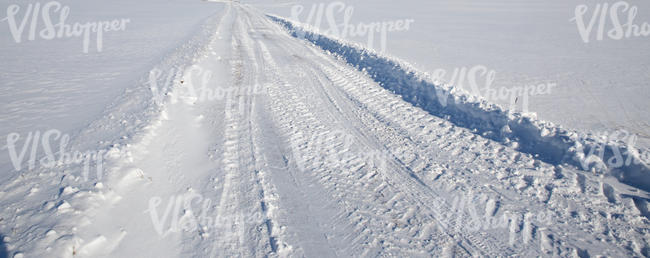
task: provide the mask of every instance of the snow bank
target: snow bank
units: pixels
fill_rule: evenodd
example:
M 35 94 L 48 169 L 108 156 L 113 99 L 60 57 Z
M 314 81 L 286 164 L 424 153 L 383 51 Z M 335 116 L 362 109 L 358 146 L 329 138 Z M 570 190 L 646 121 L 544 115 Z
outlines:
M 178 78 L 185 69 L 207 53 L 207 46 L 215 37 L 214 32 L 220 16 L 216 14 L 201 20 L 201 26 L 193 30 L 184 43 L 164 54 L 150 72 L 143 74 L 140 81 L 127 87 L 125 91 L 107 109 L 104 113 L 79 132 L 69 138 L 70 150 L 92 150 L 105 158 L 96 163 L 96 176 L 89 172 L 82 162 L 66 163 L 54 166 L 41 166 L 31 170 L 25 169 L 2 185 L 0 196 L 4 198 L 0 203 L 5 208 L 1 216 L 8 222 L 1 225 L 4 231 L 9 231 L 9 224 L 13 229 L 11 238 L 3 238 L 9 253 L 17 257 L 19 253 L 25 252 L 25 256 L 34 257 L 71 257 L 75 255 L 88 256 L 111 253 L 125 236 L 126 231 L 96 234 L 86 228 L 106 226 L 92 224 L 93 219 L 104 214 L 96 214 L 101 207 L 109 207 L 127 196 L 123 194 L 123 190 L 143 176 L 142 170 L 133 166 L 134 155 L 142 152 L 143 143 L 153 140 L 154 130 L 165 117 L 166 106 L 157 102 L 151 88 L 156 85 L 166 85 L 160 88 L 167 101 L 179 87 Z M 160 70 L 165 76 L 151 76 Z
M 459 126 L 467 128 L 482 136 L 515 148 L 519 151 L 532 155 L 536 158 L 553 165 L 570 165 L 586 171 L 614 176 L 621 182 L 650 192 L 650 180 L 648 151 L 641 151 L 634 147 L 633 142 L 624 142 L 620 140 L 604 140 L 592 133 L 580 133 L 549 122 L 538 120 L 534 113 L 519 113 L 507 110 L 480 97 L 473 96 L 452 86 L 435 83 L 428 74 L 418 71 L 411 65 L 399 59 L 366 48 L 361 45 L 319 33 L 309 25 L 287 20 L 275 15 L 267 15 L 270 19 L 282 25 L 294 37 L 307 40 L 326 51 L 337 56 L 351 65 L 366 73 L 383 87 L 399 95 L 405 100 L 427 111 L 433 115 L 444 118 Z

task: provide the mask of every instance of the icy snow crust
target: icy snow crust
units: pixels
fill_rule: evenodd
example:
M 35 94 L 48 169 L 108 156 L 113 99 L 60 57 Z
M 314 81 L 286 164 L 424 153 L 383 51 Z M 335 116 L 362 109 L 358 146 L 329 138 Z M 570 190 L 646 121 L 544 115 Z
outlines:
M 545 121 L 539 121 L 534 113 L 520 113 L 507 110 L 480 97 L 473 96 L 462 90 L 455 89 L 453 85 L 435 84 L 428 75 L 415 69 L 409 63 L 364 47 L 360 44 L 319 33 L 309 25 L 290 20 L 274 15 L 267 16 L 284 26 L 292 36 L 309 41 L 322 49 L 339 57 L 359 70 L 366 73 L 383 87 L 399 95 L 406 101 L 427 111 L 433 115 L 447 119 L 456 125 L 467 128 L 482 136 L 514 147 L 519 151 L 533 155 L 538 159 L 553 165 L 570 164 L 580 169 L 600 174 L 614 175 L 619 181 L 645 190 L 650 192 L 650 171 L 647 150 L 641 150 L 623 142 L 609 142 L 605 144 L 591 133 L 582 133 Z

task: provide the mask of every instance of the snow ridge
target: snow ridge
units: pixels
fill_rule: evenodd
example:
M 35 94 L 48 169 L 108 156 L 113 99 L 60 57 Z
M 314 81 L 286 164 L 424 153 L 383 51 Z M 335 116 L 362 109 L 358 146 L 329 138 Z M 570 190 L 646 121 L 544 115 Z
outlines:
M 62 165 L 51 168 L 39 168 L 35 171 L 24 172 L 0 185 L 0 194 L 5 200 L 0 203 L 5 209 L 0 215 L 10 225 L 14 224 L 13 238 L 4 237 L 10 253 L 19 250 L 13 254 L 17 257 L 24 251 L 28 256 L 41 257 L 72 257 L 76 255 L 93 256 L 112 252 L 126 235 L 125 231 L 115 233 L 90 236 L 82 234 L 81 229 L 94 226 L 92 222 L 99 215 L 97 210 L 103 207 L 108 207 L 120 201 L 133 182 L 144 178 L 144 173 L 131 165 L 134 154 L 144 151 L 141 147 L 153 139 L 154 130 L 166 117 L 166 105 L 157 102 L 152 91 L 152 74 L 144 75 L 120 96 L 116 98 L 101 117 L 90 123 L 88 127 L 72 135 L 70 139 L 70 148 L 76 150 L 96 149 L 105 154 L 104 171 L 99 164 L 97 175 L 82 176 L 83 164 Z M 206 52 L 208 44 L 214 37 L 213 33 L 220 17 L 217 13 L 202 21 L 202 25 L 181 45 L 167 53 L 152 68 L 151 73 L 163 73 L 158 78 L 157 83 L 165 102 L 169 101 L 179 86 L 178 78 L 187 66 L 193 63 Z M 34 225 L 21 230 L 21 224 Z M 167 77 L 168 71 L 175 71 L 174 76 Z
M 631 144 L 620 141 L 611 141 L 604 143 L 593 133 L 583 133 L 556 125 L 550 122 L 538 120 L 534 113 L 521 113 L 510 111 L 476 96 L 472 96 L 449 85 L 441 85 L 433 82 L 427 74 L 422 72 L 403 60 L 366 48 L 362 45 L 320 33 L 309 25 L 289 20 L 275 15 L 267 14 L 270 19 L 280 24 L 294 37 L 306 40 L 345 61 L 359 70 L 366 73 L 383 87 L 402 97 L 406 101 L 425 110 L 433 115 L 444 118 L 456 125 L 470 129 L 476 134 L 515 148 L 521 152 L 529 154 L 538 159 L 553 165 L 571 165 L 582 170 L 614 176 L 621 182 L 650 192 L 650 177 L 645 176 L 650 173 L 647 151 L 640 150 Z

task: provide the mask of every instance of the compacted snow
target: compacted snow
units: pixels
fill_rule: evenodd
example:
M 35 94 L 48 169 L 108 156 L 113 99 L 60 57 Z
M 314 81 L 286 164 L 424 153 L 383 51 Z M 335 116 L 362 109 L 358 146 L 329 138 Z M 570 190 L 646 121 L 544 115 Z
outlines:
M 46 31 L 29 39 L 31 23 L 26 20 L 23 34 L 16 34 L 27 10 L 35 10 L 37 2 L 5 2 L 8 18 L 2 23 L 2 81 L 0 121 L 3 140 L 0 161 L 0 257 L 369 257 L 384 256 L 417 257 L 487 256 L 635 257 L 650 255 L 650 185 L 648 152 L 642 144 L 648 116 L 642 111 L 631 112 L 622 129 L 604 137 L 589 129 L 601 128 L 588 123 L 565 124 L 563 118 L 587 116 L 560 103 L 531 100 L 524 111 L 457 86 L 409 60 L 425 60 L 430 52 L 415 47 L 428 41 L 442 57 L 462 36 L 442 43 L 426 37 L 402 39 L 401 43 L 369 46 L 271 9 L 291 10 L 299 5 L 308 13 L 312 3 L 192 1 L 114 1 L 110 3 L 86 2 L 39 2 L 39 9 L 49 4 L 57 15 L 69 6 L 69 24 L 109 24 L 101 41 L 95 31 L 85 49 L 83 36 L 47 39 Z M 628 58 L 609 53 L 604 58 L 635 67 L 622 90 L 641 89 L 620 110 L 646 106 L 647 83 L 640 71 L 647 63 L 640 38 L 625 43 L 641 52 Z M 572 80 L 595 73 L 587 68 L 570 69 L 573 61 L 591 54 L 567 54 L 561 77 L 529 81 L 545 87 L 532 89 L 587 101 L 560 89 Z M 390 4 L 379 3 L 372 15 L 384 15 L 386 21 L 401 20 L 394 30 L 405 35 L 421 21 L 405 10 L 442 12 L 428 3 L 419 10 L 410 2 L 390 13 Z M 478 6 L 440 3 L 451 15 L 469 12 L 490 16 L 500 7 L 524 16 L 527 11 L 523 3 L 495 3 Z M 474 70 L 489 78 L 493 67 L 488 58 L 518 60 L 526 50 L 532 58 L 544 58 L 547 48 L 528 50 L 512 47 L 513 53 L 497 57 L 499 51 L 476 56 Z M 495 34 L 483 43 L 505 50 L 509 36 Z M 595 111 L 590 113 L 607 129 L 621 129 Z M 600 92 L 606 83 L 595 78 L 582 84 Z M 549 12 L 567 4 L 529 3 Z M 440 16 L 421 25 L 449 24 Z M 472 26 L 479 18 L 473 16 L 456 26 Z M 522 72 L 517 70 L 495 73 L 496 79 Z M 556 105 L 565 111 L 548 111 L 546 105 Z M 408 52 L 405 45 L 408 40 L 416 42 Z M 466 44 L 456 44 L 452 49 L 462 51 Z M 35 24 L 36 32 L 48 26 Z M 466 48 L 467 61 L 474 50 Z M 335 1 L 336 6 L 354 5 Z

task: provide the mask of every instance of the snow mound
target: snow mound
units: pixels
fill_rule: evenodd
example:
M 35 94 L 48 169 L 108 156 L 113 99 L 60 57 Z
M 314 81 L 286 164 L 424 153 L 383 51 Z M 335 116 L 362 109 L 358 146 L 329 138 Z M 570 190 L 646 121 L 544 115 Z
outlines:
M 478 96 L 473 96 L 450 85 L 435 83 L 428 74 L 417 70 L 407 62 L 348 41 L 320 33 L 309 25 L 292 21 L 269 13 L 268 17 L 282 26 L 294 37 L 306 40 L 364 72 L 383 87 L 402 97 L 406 101 L 425 110 L 433 115 L 447 119 L 456 125 L 470 129 L 474 133 L 509 146 L 515 147 L 518 151 L 532 155 L 537 159 L 555 165 L 567 164 L 583 170 L 615 177 L 621 182 L 650 192 L 650 172 L 648 151 L 636 148 L 633 141 L 611 140 L 604 140 L 594 133 L 584 133 L 537 119 L 535 113 L 520 113 L 511 111 L 489 102 Z

